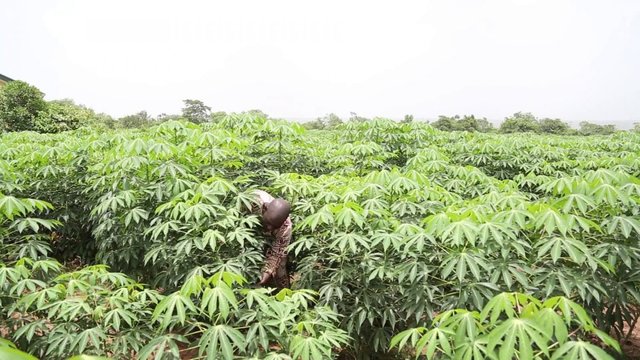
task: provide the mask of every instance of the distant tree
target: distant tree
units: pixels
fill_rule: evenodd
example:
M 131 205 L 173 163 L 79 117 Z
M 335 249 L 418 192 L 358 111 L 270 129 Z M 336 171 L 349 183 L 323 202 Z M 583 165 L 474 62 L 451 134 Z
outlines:
M 501 124 L 500 128 L 500 132 L 504 133 L 527 132 L 540 132 L 540 124 L 533 114 L 527 113 L 518 112 L 509 117 L 505 118 L 505 121 Z
M 54 100 L 47 103 L 47 107 L 45 111 L 41 111 L 38 116 L 35 123 L 35 130 L 39 132 L 51 133 L 76 129 L 82 126 L 87 126 L 94 125 L 96 121 L 96 115 L 94 111 L 85 106 L 76 104 L 72 99 L 64 99 L 62 100 Z
M 178 114 L 170 114 L 162 113 L 157 116 L 155 120 L 157 123 L 161 123 L 169 121 L 178 120 L 183 120 L 185 119 L 182 115 Z
M 539 121 L 540 131 L 544 133 L 555 134 L 565 134 L 569 133 L 570 129 L 569 124 L 559 119 L 544 118 Z
M 339 125 L 343 124 L 343 120 L 340 117 L 333 113 L 330 113 L 324 117 L 324 119 L 326 123 L 326 127 L 331 128 L 333 128 Z
M 414 121 L 414 116 L 410 114 L 406 114 L 401 122 L 402 123 L 410 123 Z
M 441 115 L 437 118 L 439 119 L 435 121 L 430 125 L 440 130 L 447 131 L 452 131 L 459 130 L 458 127 L 458 120 L 461 118 L 457 115 L 450 117 L 442 115 Z
M 640 132 L 640 122 L 636 122 L 635 121 L 634 126 L 631 130 L 635 132 Z
M 333 113 L 331 113 L 324 116 L 318 117 L 314 120 L 305 123 L 302 125 L 308 129 L 318 129 L 333 128 L 343 123 L 339 116 Z
M 319 117 L 314 120 L 302 123 L 302 126 L 307 129 L 312 130 L 320 130 L 325 128 L 326 126 L 321 117 Z
M 477 123 L 477 131 L 482 132 L 491 132 L 495 129 L 492 123 L 488 121 L 484 116 L 482 119 L 476 119 Z
M 457 130 L 473 132 L 487 132 L 492 130 L 493 128 L 492 124 L 485 118 L 479 119 L 472 115 L 464 115 L 461 119 L 457 120 L 455 127 Z
M 122 127 L 129 128 L 140 128 L 147 127 L 153 125 L 154 121 L 148 114 L 146 111 L 140 111 L 138 113 L 122 117 L 118 119 L 118 121 Z
M 21 131 L 36 130 L 36 124 L 41 112 L 47 111 L 47 102 L 43 99 L 44 94 L 37 88 L 23 81 L 16 80 L 10 82 L 0 89 L 0 124 L 4 131 Z
M 95 119 L 94 124 L 98 126 L 103 126 L 107 128 L 114 129 L 118 127 L 119 126 L 119 122 L 117 120 L 113 119 L 113 117 L 105 113 L 97 113 L 99 114 L 95 114 Z
M 211 108 L 205 105 L 202 101 L 198 100 L 185 99 L 183 101 L 185 106 L 182 110 L 182 116 L 189 121 L 195 123 L 202 123 L 210 121 L 210 114 Z
M 248 113 L 257 117 L 259 117 L 267 119 L 269 116 L 261 110 L 257 109 L 253 109 L 245 112 Z
M 493 130 L 493 125 L 485 118 L 477 118 L 473 115 L 465 115 L 461 117 L 458 115 L 451 117 L 440 115 L 438 119 L 430 125 L 436 128 L 445 131 L 458 131 L 481 132 L 488 132 Z
M 604 125 L 600 125 L 592 123 L 586 121 L 580 122 L 580 128 L 578 132 L 581 135 L 589 136 L 590 135 L 608 135 L 613 133 L 616 131 L 615 126 L 610 124 Z
M 354 112 L 350 112 L 350 116 L 349 121 L 360 122 L 365 122 L 371 120 L 365 117 L 362 117 L 358 115 Z
M 222 120 L 223 118 L 227 116 L 227 113 L 223 111 L 218 111 L 216 112 L 212 112 L 210 115 L 210 117 L 212 122 L 216 123 Z
M 322 117 L 319 117 L 312 121 L 307 122 L 302 125 L 308 129 L 318 129 L 333 128 L 343 123 L 342 119 L 335 114 L 333 112 Z

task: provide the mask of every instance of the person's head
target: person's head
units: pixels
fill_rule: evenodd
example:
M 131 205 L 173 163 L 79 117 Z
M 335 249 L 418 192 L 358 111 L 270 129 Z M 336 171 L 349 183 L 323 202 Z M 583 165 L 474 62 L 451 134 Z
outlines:
M 262 216 L 264 225 L 266 229 L 270 231 L 279 228 L 286 220 L 290 213 L 290 206 L 289 202 L 281 198 L 277 198 L 268 203 L 263 203 Z

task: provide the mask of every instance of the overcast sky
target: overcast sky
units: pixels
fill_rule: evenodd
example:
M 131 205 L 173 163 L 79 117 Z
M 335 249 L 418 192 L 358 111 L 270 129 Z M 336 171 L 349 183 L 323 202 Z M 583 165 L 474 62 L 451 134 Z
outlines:
M 517 111 L 529 111 L 540 117 L 558 117 L 568 121 L 631 122 L 640 121 L 640 0 L 553 0 L 321 1 L 3 1 L 0 25 L 0 73 L 38 86 L 49 99 L 68 98 L 117 117 L 144 110 L 153 115 L 180 112 L 183 99 L 201 99 L 214 110 L 231 111 L 261 109 L 271 116 L 289 118 L 312 118 L 331 112 L 347 118 L 352 111 L 360 115 L 399 118 L 408 113 L 422 119 L 434 119 L 439 115 L 472 114 L 499 121 Z

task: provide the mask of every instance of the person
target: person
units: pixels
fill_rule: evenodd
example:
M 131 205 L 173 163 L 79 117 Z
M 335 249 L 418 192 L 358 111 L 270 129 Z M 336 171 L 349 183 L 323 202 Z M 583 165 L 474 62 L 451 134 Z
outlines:
M 293 225 L 290 216 L 289 217 L 291 208 L 289 202 L 280 198 L 275 198 L 265 191 L 257 190 L 254 192 L 257 202 L 252 209 L 252 213 L 259 213 L 262 218 L 263 228 L 265 232 L 275 238 L 270 247 L 267 251 L 261 277 L 258 284 L 262 286 L 275 283 L 276 288 L 290 288 L 290 282 L 288 273 L 286 268 L 287 264 L 287 248 L 291 240 Z

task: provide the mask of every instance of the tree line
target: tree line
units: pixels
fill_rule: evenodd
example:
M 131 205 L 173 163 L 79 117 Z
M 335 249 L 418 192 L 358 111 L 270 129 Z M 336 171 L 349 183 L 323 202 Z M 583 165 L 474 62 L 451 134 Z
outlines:
M 94 126 L 110 128 L 144 128 L 172 120 L 184 120 L 195 123 L 219 122 L 229 114 L 223 111 L 214 111 L 201 100 L 185 99 L 180 114 L 161 114 L 154 117 L 143 111 L 117 118 L 104 113 L 97 113 L 86 106 L 77 104 L 71 99 L 44 101 L 44 94 L 38 88 L 23 81 L 12 81 L 0 89 L 0 128 L 3 132 L 20 131 L 34 131 L 42 133 L 54 133 L 78 128 L 84 126 Z M 451 131 L 516 133 L 528 132 L 564 135 L 607 135 L 616 132 L 615 124 L 601 125 L 583 121 L 578 129 L 574 129 L 566 122 L 556 118 L 538 118 L 528 112 L 518 112 L 506 118 L 497 128 L 485 118 L 480 118 L 473 115 L 441 116 L 430 125 L 440 130 Z M 332 129 L 345 122 L 333 112 L 302 124 L 306 129 Z M 347 121 L 360 122 L 372 120 L 352 112 Z M 267 118 L 267 114 L 257 108 L 245 112 Z M 415 122 L 413 115 L 405 115 L 401 123 Z M 634 124 L 633 131 L 640 131 L 640 122 Z

